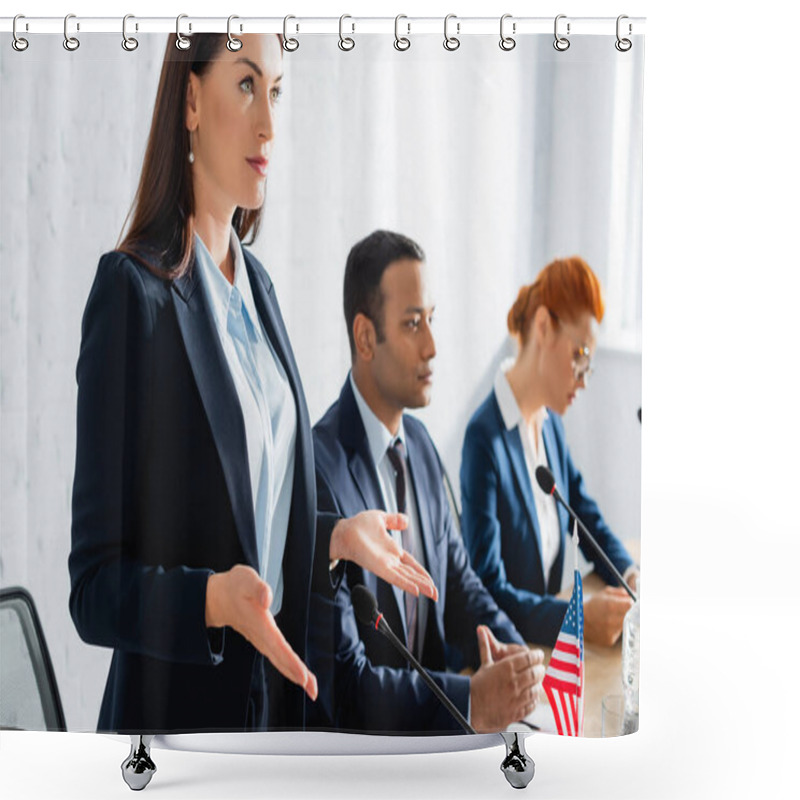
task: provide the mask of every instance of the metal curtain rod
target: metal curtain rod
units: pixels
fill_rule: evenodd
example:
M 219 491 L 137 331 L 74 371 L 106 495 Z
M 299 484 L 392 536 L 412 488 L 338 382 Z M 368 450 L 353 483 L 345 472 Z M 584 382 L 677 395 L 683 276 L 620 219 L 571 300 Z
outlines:
M 617 18 L 571 17 L 559 14 L 561 28 L 570 35 L 614 35 L 617 30 Z M 303 35 L 320 34 L 339 35 L 342 23 L 339 17 L 301 17 L 290 17 L 290 33 Z M 99 33 L 122 33 L 122 17 L 89 17 L 70 15 L 69 30 L 74 34 Z M 393 17 L 363 17 L 346 15 L 346 33 L 394 35 L 398 21 Z M 455 35 L 497 34 L 500 17 L 459 17 L 455 14 L 450 20 L 450 28 Z M 509 35 L 553 34 L 554 17 L 515 17 L 506 15 L 505 25 Z M 64 33 L 65 17 L 19 16 L 16 28 L 18 35 L 33 34 Z M 236 17 L 231 30 L 235 33 L 282 33 L 284 29 L 284 17 L 243 17 Z M 127 22 L 128 33 L 170 33 L 176 30 L 176 17 L 144 17 L 130 16 Z M 225 33 L 228 29 L 228 18 L 185 15 L 181 20 L 181 33 Z M 403 34 L 442 34 L 444 17 L 421 17 L 401 16 L 401 26 Z M 644 34 L 645 17 L 624 17 L 624 36 Z M 12 33 L 14 17 L 0 17 L 0 32 Z

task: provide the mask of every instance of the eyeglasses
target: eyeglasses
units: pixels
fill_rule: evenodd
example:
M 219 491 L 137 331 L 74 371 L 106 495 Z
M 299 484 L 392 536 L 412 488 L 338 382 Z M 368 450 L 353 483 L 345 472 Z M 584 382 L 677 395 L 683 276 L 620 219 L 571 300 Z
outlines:
M 593 373 L 593 369 L 591 365 L 591 353 L 589 347 L 585 344 L 576 342 L 567 332 L 564 324 L 556 313 L 549 309 L 547 310 L 556 323 L 562 326 L 562 330 L 571 340 L 576 349 L 573 351 L 572 364 L 573 374 L 576 382 L 582 381 L 587 382 Z

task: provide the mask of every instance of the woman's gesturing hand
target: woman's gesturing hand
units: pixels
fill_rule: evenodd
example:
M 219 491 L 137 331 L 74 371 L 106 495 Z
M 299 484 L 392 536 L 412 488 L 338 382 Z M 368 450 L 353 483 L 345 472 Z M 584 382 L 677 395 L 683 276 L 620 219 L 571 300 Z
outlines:
M 408 517 L 403 514 L 392 514 L 376 510 L 362 512 L 350 518 L 340 520 L 333 530 L 330 543 L 330 560 L 350 560 L 386 581 L 415 596 L 421 594 L 438 601 L 438 592 L 429 573 L 407 552 L 403 550 L 390 534 L 388 530 L 404 530 L 408 525 Z
M 237 565 L 225 572 L 212 574 L 209 578 L 206 591 L 206 627 L 219 627 L 230 626 L 243 636 L 258 650 L 289 680 L 301 686 L 312 700 L 316 700 L 318 690 L 316 677 L 296 654 L 279 629 L 269 609 L 272 601 L 272 590 L 250 566 Z

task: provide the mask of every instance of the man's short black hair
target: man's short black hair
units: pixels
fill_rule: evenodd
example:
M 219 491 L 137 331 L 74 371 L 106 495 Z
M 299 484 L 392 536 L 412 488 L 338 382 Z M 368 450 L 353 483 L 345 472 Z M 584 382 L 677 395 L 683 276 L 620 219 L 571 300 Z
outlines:
M 380 290 L 380 285 L 384 271 L 394 262 L 403 259 L 425 261 L 425 256 L 421 247 L 408 237 L 398 233 L 384 230 L 377 230 L 354 245 L 347 258 L 344 281 L 344 311 L 352 357 L 354 360 L 356 351 L 353 332 L 353 323 L 357 314 L 362 313 L 373 322 L 379 342 L 384 340 L 383 311 L 384 299 Z

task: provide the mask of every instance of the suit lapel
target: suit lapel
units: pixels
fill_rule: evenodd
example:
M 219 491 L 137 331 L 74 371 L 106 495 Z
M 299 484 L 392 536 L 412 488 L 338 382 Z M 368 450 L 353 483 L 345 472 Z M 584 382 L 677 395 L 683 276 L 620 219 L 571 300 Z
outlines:
M 172 297 L 180 330 L 197 387 L 208 419 L 223 471 L 238 535 L 247 564 L 258 570 L 253 503 L 249 472 L 243 416 L 238 398 L 206 298 L 197 274 L 197 268 L 194 264 L 191 270 L 172 284 Z
M 348 468 L 360 495 L 365 509 L 383 509 L 384 506 L 376 469 L 369 448 L 367 436 L 348 376 L 340 395 L 339 404 L 340 409 L 338 435 L 347 452 Z
M 431 609 L 434 610 L 440 638 L 444 642 L 444 605 L 446 581 L 446 554 L 437 549 L 434 522 L 429 497 L 430 493 L 438 488 L 436 484 L 439 476 L 431 476 L 426 469 L 426 464 L 417 451 L 416 443 L 410 441 L 409 427 L 405 425 L 407 456 L 410 476 L 418 513 L 421 537 L 425 552 L 424 557 L 426 567 L 437 587 L 441 587 L 442 602 L 428 604 L 428 615 L 426 626 L 431 625 Z M 426 631 L 419 630 L 419 645 L 421 653 L 423 643 L 427 638 Z M 428 600 L 420 595 L 418 602 L 423 603 Z M 447 541 L 440 538 L 446 551 Z
M 256 268 L 249 253 L 242 248 L 252 294 L 260 318 L 274 350 L 282 365 L 290 383 L 295 399 L 298 395 L 298 374 L 297 369 L 280 314 L 275 301 L 271 283 L 263 270 Z
M 385 509 L 377 478 L 376 469 L 373 465 L 365 434 L 362 447 L 353 452 L 349 460 L 349 468 L 352 476 L 364 501 L 366 509 Z M 402 628 L 404 638 L 407 644 L 407 630 L 405 620 L 405 614 L 400 611 L 403 606 L 403 592 L 397 587 L 375 577 L 372 588 L 378 600 L 380 609 L 386 615 L 387 620 L 394 630 L 399 630 L 398 625 Z M 364 570 L 364 574 L 373 577 L 371 573 Z
M 295 463 L 290 522 L 290 533 L 287 537 L 283 556 L 284 586 L 308 586 L 315 545 L 316 521 L 316 504 L 313 447 L 310 421 L 304 393 L 297 367 L 271 283 L 265 271 L 243 247 L 243 252 L 255 305 L 273 350 L 283 367 L 291 388 L 296 408 L 296 430 Z M 293 613 L 290 620 L 281 621 L 285 632 L 291 624 L 297 626 L 297 636 L 305 635 L 301 629 L 305 624 L 305 614 Z M 308 600 L 306 596 L 303 600 L 307 608 Z
M 566 477 L 563 472 L 556 440 L 551 420 L 548 418 L 544 423 L 542 432 L 547 460 L 554 477 L 556 485 L 561 495 L 569 502 Z M 566 542 L 567 532 L 571 533 L 569 514 L 560 503 L 553 499 L 556 505 L 559 520 L 560 540 L 559 551 L 550 574 L 552 586 L 548 586 L 548 592 L 555 594 L 560 591 Z
M 511 462 L 515 480 L 534 533 L 535 544 L 538 557 L 534 559 L 539 569 L 542 587 L 546 584 L 542 560 L 542 548 L 541 537 L 530 478 L 528 471 L 518 427 L 508 430 L 501 417 L 500 422 L 505 445 Z
M 339 437 L 346 449 L 348 456 L 348 468 L 363 502 L 364 509 L 385 509 L 384 503 L 378 479 L 376 466 L 373 462 L 366 433 L 348 376 L 340 396 Z M 380 608 L 391 627 L 395 630 L 402 628 L 404 638 L 407 643 L 407 632 L 404 613 L 400 611 L 404 602 L 402 591 L 364 570 L 365 583 L 375 594 Z
M 406 441 L 407 457 L 413 490 L 418 512 L 421 536 L 425 550 L 425 555 L 428 565 L 428 570 L 432 576 L 438 576 L 440 564 L 439 555 L 436 550 L 432 529 L 432 521 L 428 494 L 432 488 L 427 484 L 424 463 L 420 460 L 414 443 Z M 408 439 L 408 430 L 406 426 L 406 438 Z M 438 581 L 436 585 L 441 585 Z
M 296 480 L 301 477 L 301 483 L 312 487 L 315 482 L 313 460 L 313 450 L 309 415 L 297 367 L 281 316 L 272 289 L 272 285 L 264 271 L 257 268 L 248 252 L 242 249 L 249 276 L 251 289 L 256 307 L 272 347 L 283 368 L 289 382 L 294 398 L 297 417 L 297 449 L 298 455 L 295 474 Z

